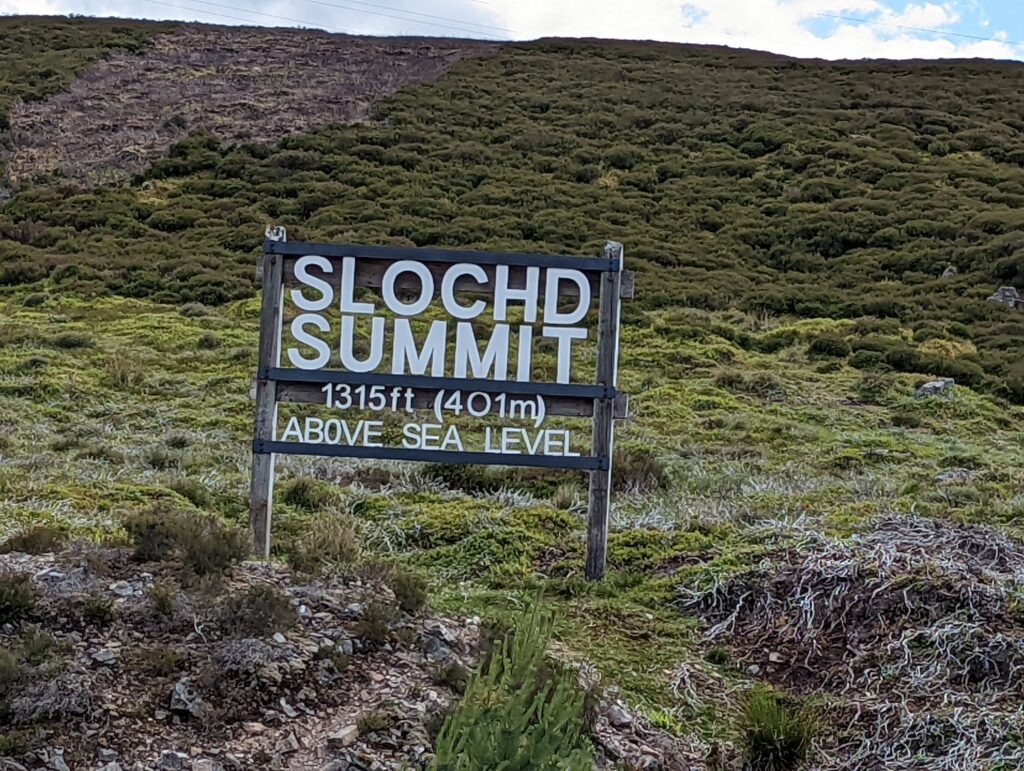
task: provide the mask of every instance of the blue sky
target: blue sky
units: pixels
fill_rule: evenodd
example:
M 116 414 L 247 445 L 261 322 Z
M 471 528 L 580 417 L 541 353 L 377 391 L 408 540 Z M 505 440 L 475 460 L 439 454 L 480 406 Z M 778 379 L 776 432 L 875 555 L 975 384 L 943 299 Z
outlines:
M 766 50 L 797 56 L 829 58 L 912 58 L 981 57 L 1024 59 L 1024 0 L 713 0 L 428 0 L 0 0 L 0 13 L 52 13 L 195 20 L 226 24 L 248 23 L 265 26 L 306 26 L 364 34 L 452 35 L 498 39 L 530 39 L 543 36 L 577 36 L 660 40 L 717 44 Z

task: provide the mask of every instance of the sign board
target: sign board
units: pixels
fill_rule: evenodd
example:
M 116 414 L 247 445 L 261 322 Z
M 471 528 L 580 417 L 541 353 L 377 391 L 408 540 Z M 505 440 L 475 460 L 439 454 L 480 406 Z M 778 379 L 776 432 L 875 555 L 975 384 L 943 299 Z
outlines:
M 605 566 L 614 419 L 626 417 L 627 399 L 616 391 L 620 299 L 632 296 L 632 275 L 623 271 L 622 245 L 610 241 L 600 256 L 590 257 L 288 242 L 280 227 L 267 232 L 262 263 L 262 295 L 250 514 L 255 551 L 269 557 L 275 453 L 445 463 L 563 468 L 590 471 L 587 577 L 600 579 Z M 592 418 L 589 441 L 564 424 L 563 418 Z M 589 355 L 596 376 L 577 372 L 579 360 Z M 317 415 L 295 410 L 295 405 L 322 405 Z

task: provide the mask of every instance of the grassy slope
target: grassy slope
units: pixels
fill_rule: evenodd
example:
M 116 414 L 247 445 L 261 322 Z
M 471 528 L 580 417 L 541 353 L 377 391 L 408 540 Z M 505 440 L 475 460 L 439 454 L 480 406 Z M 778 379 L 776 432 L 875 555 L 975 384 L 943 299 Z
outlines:
M 551 504 L 549 480 L 524 476 L 511 491 L 465 495 L 408 470 L 357 467 L 355 490 L 328 494 L 365 521 L 368 549 L 398 552 L 431 574 L 438 607 L 495 616 L 543 587 L 560 612 L 560 637 L 569 648 L 589 658 L 636 704 L 665 725 L 711 737 L 730 732 L 728 698 L 697 711 L 673 691 L 673 672 L 705 655 L 698 622 L 677 610 L 678 587 L 698 587 L 757 563 L 771 551 L 802 542 L 797 527 L 766 540 L 765 522 L 788 521 L 840 540 L 869 527 L 874 515 L 913 512 L 948 520 L 992 523 L 1016 532 L 1022 511 L 1020 457 L 1024 411 L 983 392 L 960 388 L 953 400 L 913 400 L 913 388 L 923 377 L 810 357 L 807 343 L 827 330 L 890 351 L 899 346 L 947 363 L 972 362 L 979 348 L 998 377 L 978 384 L 998 391 L 1020 353 L 1019 318 L 986 303 L 974 283 L 999 278 L 1011 262 L 1020 174 L 1012 130 L 1004 142 L 961 148 L 973 135 L 1002 136 L 1006 99 L 1019 99 L 1020 68 L 985 63 L 957 65 L 973 75 L 960 79 L 950 65 L 916 65 L 913 79 L 892 65 L 806 65 L 771 58 L 678 48 L 559 45 L 509 49 L 491 60 L 466 62 L 443 82 L 403 92 L 385 106 L 388 125 L 331 130 L 269 150 L 223 148 L 195 141 L 132 188 L 79 193 L 46 185 L 18 195 L 0 215 L 0 253 L 9 283 L 0 302 L 0 531 L 50 518 L 87 535 L 107 531 L 119 515 L 164 496 L 244 521 L 251 408 L 246 396 L 255 361 L 257 307 L 250 279 L 255 245 L 266 220 L 289 222 L 293 236 L 582 251 L 617 236 L 641 273 L 640 300 L 630 308 L 622 352 L 622 387 L 635 394 L 636 419 L 621 427 L 622 446 L 653 446 L 667 477 L 654 491 L 618 494 L 609 581 L 598 587 L 583 586 L 580 514 Z M 891 240 L 884 246 L 859 245 L 834 256 L 819 240 L 829 227 L 855 222 Z M 947 151 L 919 146 L 943 108 L 939 86 L 949 98 Z M 309 518 L 304 510 L 282 503 L 276 525 L 279 546 Z M 337 479 L 336 465 L 291 458 L 283 472 Z M 221 304 L 208 312 L 141 299 L 95 298 L 108 290 L 173 302 L 196 298 Z M 752 311 L 789 291 L 791 299 L 771 310 L 838 316 L 800 321 Z M 967 276 L 941 285 L 930 278 L 951 257 Z M 936 473 L 963 466 L 975 472 L 969 481 L 937 485 Z M 905 320 L 844 320 L 873 310 L 884 316 L 892 298 Z M 748 681 L 741 668 L 717 667 L 724 684 Z M 883 92 L 891 106 L 841 106 L 844 100 L 876 101 Z M 973 98 L 968 91 L 983 77 L 990 93 Z M 932 232 L 947 221 L 957 225 L 947 238 Z M 849 84 L 822 91 L 841 74 Z M 812 193 L 816 179 L 835 193 Z M 972 225 L 985 208 L 991 224 Z M 721 308 L 734 299 L 748 311 Z M 775 150 L 771 132 L 787 137 Z

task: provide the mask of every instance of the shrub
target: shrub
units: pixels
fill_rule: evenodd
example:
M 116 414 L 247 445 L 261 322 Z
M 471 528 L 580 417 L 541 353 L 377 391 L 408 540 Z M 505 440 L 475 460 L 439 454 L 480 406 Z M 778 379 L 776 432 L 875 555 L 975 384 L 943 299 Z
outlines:
M 178 608 L 178 588 L 171 580 L 158 580 L 145 591 L 154 612 L 159 616 L 166 618 L 173 616 Z
M 60 551 L 66 543 L 67 535 L 63 530 L 47 525 L 35 525 L 14 534 L 0 545 L 0 554 L 15 552 L 37 555 Z
M 0 576 L 0 624 L 15 622 L 34 613 L 38 604 L 38 593 L 27 574 L 14 573 Z
M 546 666 L 545 657 L 551 634 L 551 617 L 541 612 L 538 602 L 516 624 L 514 631 L 497 644 L 491 656 L 481 664 L 468 683 L 465 695 L 445 722 L 437 739 L 436 756 L 431 768 L 435 771 L 468 771 L 488 768 L 535 769 L 539 771 L 589 771 L 593 765 L 593 754 L 584 734 L 584 694 L 578 685 L 573 672 Z
M 316 517 L 308 523 L 306 530 L 292 542 L 289 554 L 289 563 L 296 571 L 315 574 L 330 566 L 350 565 L 358 559 L 360 551 L 357 523 L 354 518 L 346 515 L 324 513 Z
M 327 483 L 305 476 L 300 476 L 285 482 L 280 488 L 280 499 L 286 504 L 311 511 L 318 511 L 338 502 L 339 498 L 338 490 Z
M 615 447 L 613 452 L 612 469 L 612 488 L 618 491 L 629 490 L 654 490 L 662 486 L 667 480 L 667 472 L 664 463 L 657 455 L 652 447 L 635 443 L 626 443 Z
M 866 370 L 884 371 L 891 369 L 885 360 L 885 355 L 879 352 L 867 350 L 857 350 L 849 357 L 849 364 L 857 369 Z
M 209 508 L 213 503 L 213 497 L 207 487 L 199 481 L 185 477 L 177 477 L 170 482 L 168 487 L 176 493 L 183 497 L 198 508 Z
M 816 728 L 814 718 L 803 710 L 795 710 L 778 694 L 764 688 L 758 688 L 751 695 L 742 718 L 741 737 L 744 750 L 744 768 L 748 771 L 793 771 L 801 766 L 809 755 Z
M 104 366 L 108 381 L 113 387 L 122 390 L 136 387 L 145 382 L 146 370 L 143 364 L 126 352 L 121 352 L 107 359 Z
M 119 615 L 113 599 L 99 592 L 93 592 L 82 599 L 79 605 L 79 613 L 84 623 L 99 627 L 105 627 L 112 623 Z
M 196 575 L 203 576 L 222 571 L 245 558 L 249 551 L 248 537 L 241 529 L 224 523 L 213 517 L 158 509 L 135 514 L 125 519 L 123 525 L 134 543 L 134 559 L 141 561 L 161 561 L 180 556 L 186 568 Z
M 29 666 L 38 667 L 50 660 L 54 655 L 64 647 L 59 644 L 52 635 L 37 628 L 30 628 L 21 638 L 19 645 L 19 653 L 23 661 Z
M 215 349 L 221 344 L 216 334 L 210 331 L 206 331 L 201 334 L 197 342 L 198 347 L 202 349 Z
M 401 566 L 396 566 L 389 579 L 389 584 L 401 609 L 407 613 L 416 613 L 425 606 L 428 598 L 427 582 L 421 575 Z
M 222 603 L 219 622 L 222 628 L 228 635 L 236 637 L 269 637 L 276 633 L 285 631 L 297 623 L 298 616 L 287 595 L 276 586 L 269 584 L 256 584 L 241 592 L 229 595 Z
M 365 606 L 355 626 L 354 632 L 356 636 L 371 649 L 380 647 L 391 639 L 392 633 L 391 625 L 395 618 L 395 609 L 386 603 L 375 599 Z
M 146 674 L 157 677 L 167 677 L 180 673 L 183 669 L 185 658 L 180 651 L 169 645 L 157 645 L 143 650 L 138 654 L 137 666 L 140 671 Z
M 449 688 L 453 691 L 459 694 L 463 694 L 465 690 L 470 674 L 466 668 L 458 662 L 452 661 L 438 667 L 433 674 L 433 682 L 437 685 Z
M 82 332 L 68 331 L 57 334 L 53 339 L 52 342 L 55 347 L 66 349 L 77 349 L 91 347 L 93 344 L 93 339 L 89 334 Z
M 844 357 L 849 355 L 851 351 L 851 346 L 843 337 L 837 334 L 822 334 L 812 340 L 809 345 L 809 353 L 816 356 Z
M 180 466 L 181 458 L 179 454 L 162 446 L 157 446 L 149 449 L 143 454 L 143 462 L 148 466 L 154 469 L 161 470 Z
M 357 721 L 357 727 L 360 735 L 370 734 L 388 729 L 395 724 L 395 718 L 387 712 L 377 710 L 362 714 Z
M 41 292 L 33 292 L 26 295 L 23 301 L 23 305 L 28 308 L 38 307 L 44 304 L 48 298 L 48 294 Z

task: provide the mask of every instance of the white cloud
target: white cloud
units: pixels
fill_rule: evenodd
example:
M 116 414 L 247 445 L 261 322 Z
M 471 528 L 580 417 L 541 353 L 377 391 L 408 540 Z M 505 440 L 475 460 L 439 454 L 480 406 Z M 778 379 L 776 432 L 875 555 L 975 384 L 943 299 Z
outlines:
M 982 57 L 1024 59 L 1024 47 L 1004 43 L 1006 33 L 993 29 L 985 33 L 996 41 L 973 40 L 951 34 L 963 17 L 986 23 L 979 0 L 637 0 L 367 0 L 93 0 L 0 0 L 0 13 L 77 13 L 160 18 L 182 18 L 229 24 L 244 20 L 269 26 L 305 25 L 366 34 L 454 35 L 472 37 L 531 39 L 550 36 L 656 40 L 724 45 L 770 51 L 794 56 L 825 58 L 909 58 Z

